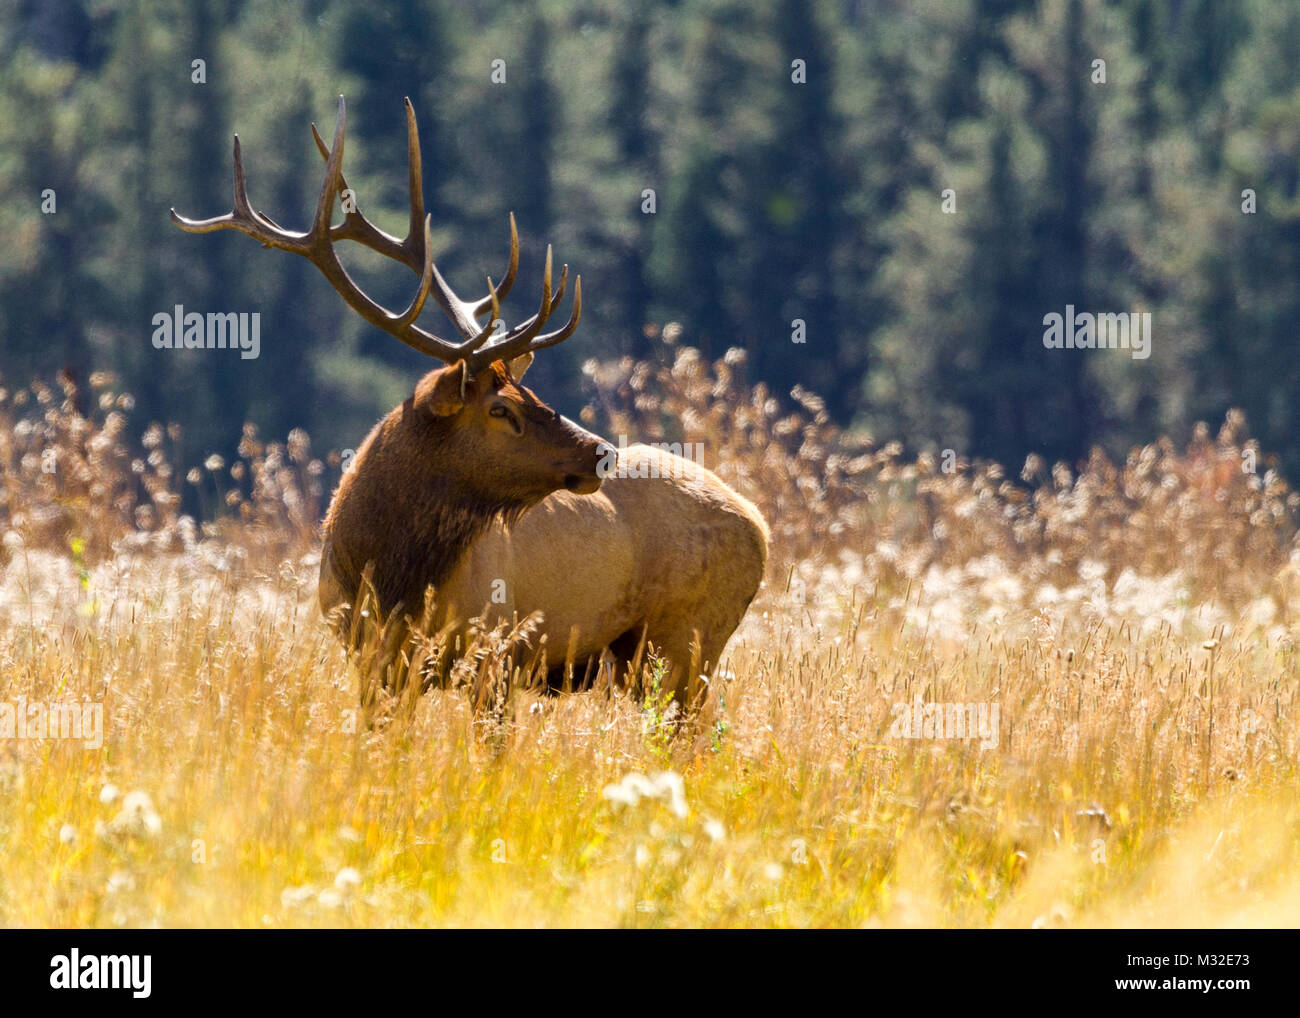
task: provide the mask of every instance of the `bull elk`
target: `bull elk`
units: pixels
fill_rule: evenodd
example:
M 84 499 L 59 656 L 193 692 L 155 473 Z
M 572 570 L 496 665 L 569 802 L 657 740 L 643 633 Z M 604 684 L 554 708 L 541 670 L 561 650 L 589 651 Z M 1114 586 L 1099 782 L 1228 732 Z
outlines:
M 757 509 L 704 467 L 660 449 L 635 444 L 619 451 L 630 470 L 608 470 L 612 446 L 555 412 L 520 382 L 535 353 L 573 335 L 581 314 L 581 281 L 575 278 L 572 313 L 563 328 L 541 331 L 566 291 L 567 265 L 553 293 L 551 252 L 548 246 L 538 312 L 507 331 L 499 326 L 499 305 L 516 279 L 519 237 L 511 214 L 509 264 L 503 278 L 478 300 L 466 301 L 452 292 L 433 262 L 429 220 L 423 208 L 421 157 L 414 110 L 406 100 L 410 203 L 408 235 L 401 240 L 374 226 L 359 210 L 342 174 L 346 109 L 341 97 L 331 146 L 311 127 L 326 168 L 312 224 L 306 232 L 289 231 L 249 205 L 238 137 L 234 141 L 234 209 L 224 216 L 194 221 L 171 213 L 174 224 L 193 234 L 232 229 L 311 261 L 362 319 L 444 364 L 421 377 L 411 396 L 385 416 L 366 437 L 334 493 L 323 526 L 319 605 L 345 641 L 357 639 L 354 613 L 364 588 L 375 598 L 380 618 L 400 620 L 380 682 L 396 685 L 419 625 L 462 637 L 485 604 L 491 616 L 506 620 L 541 613 L 533 650 L 550 651 L 550 682 L 565 674 L 591 677 L 603 661 L 611 663 L 619 680 L 635 673 L 647 646 L 666 662 L 664 685 L 684 707 L 694 701 L 762 582 L 769 530 Z M 362 292 L 339 262 L 334 243 L 347 239 L 407 265 L 421 280 L 408 308 L 390 312 Z M 458 342 L 444 340 L 416 324 L 430 293 L 460 335 Z M 344 221 L 332 226 L 335 199 L 341 200 Z M 363 679 L 363 701 L 375 685 Z

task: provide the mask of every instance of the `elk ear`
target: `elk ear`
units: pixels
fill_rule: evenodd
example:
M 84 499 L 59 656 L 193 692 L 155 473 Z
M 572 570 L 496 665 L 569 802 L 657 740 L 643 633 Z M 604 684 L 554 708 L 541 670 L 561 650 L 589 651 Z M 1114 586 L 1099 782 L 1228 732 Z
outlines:
M 430 372 L 416 386 L 414 397 L 416 406 L 426 410 L 435 416 L 446 417 L 454 415 L 463 408 L 467 400 L 467 389 L 469 382 L 468 370 L 464 360 Z
M 521 381 L 525 373 L 533 361 L 533 354 L 529 352 L 521 355 L 511 360 L 508 365 L 509 373 L 516 383 Z

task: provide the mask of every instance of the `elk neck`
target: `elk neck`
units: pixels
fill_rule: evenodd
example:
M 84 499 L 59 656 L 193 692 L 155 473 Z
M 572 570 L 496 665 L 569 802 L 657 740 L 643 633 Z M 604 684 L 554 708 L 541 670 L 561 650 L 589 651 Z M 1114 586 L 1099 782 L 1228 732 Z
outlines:
M 381 610 L 387 613 L 400 603 L 404 611 L 418 616 L 427 586 L 441 586 L 473 543 L 496 519 L 512 525 L 535 501 L 488 497 L 456 475 L 451 421 L 431 420 L 412 409 L 408 402 L 385 418 L 361 449 L 351 471 L 340 486 L 326 519 L 325 531 L 340 580 L 349 591 L 356 592 L 366 563 L 374 562 L 373 582 Z

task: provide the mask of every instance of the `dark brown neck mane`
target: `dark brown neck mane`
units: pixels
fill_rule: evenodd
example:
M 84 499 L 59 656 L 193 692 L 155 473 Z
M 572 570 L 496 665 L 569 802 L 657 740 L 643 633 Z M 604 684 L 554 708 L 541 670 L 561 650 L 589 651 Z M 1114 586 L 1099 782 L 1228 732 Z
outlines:
M 355 601 L 366 565 L 373 562 L 372 582 L 384 616 L 400 606 L 402 612 L 418 617 L 423 609 L 426 588 L 441 586 L 472 544 L 496 519 L 511 524 L 533 503 L 486 497 L 449 477 L 439 451 L 445 449 L 452 425 L 444 419 L 418 415 L 409 400 L 382 421 L 361 448 L 325 520 L 324 535 L 337 579 Z

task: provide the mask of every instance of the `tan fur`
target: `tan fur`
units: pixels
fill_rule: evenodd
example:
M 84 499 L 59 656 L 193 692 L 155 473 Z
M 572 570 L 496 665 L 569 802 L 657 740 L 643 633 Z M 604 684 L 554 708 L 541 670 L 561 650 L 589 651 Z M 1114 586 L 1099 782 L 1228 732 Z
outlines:
M 552 664 L 571 658 L 580 664 L 626 633 L 642 634 L 671 667 L 667 685 L 684 701 L 697 697 L 699 672 L 712 670 L 763 579 L 769 531 L 757 509 L 705 468 L 658 449 L 636 444 L 624 456 L 642 474 L 654 460 L 658 477 L 608 477 L 597 494 L 580 496 L 558 491 L 524 514 L 511 528 L 495 522 L 474 544 L 438 592 L 439 622 L 479 615 L 485 607 L 506 620 L 540 610 L 544 616 L 541 630 Z M 493 580 L 505 579 L 505 604 L 491 604 Z

